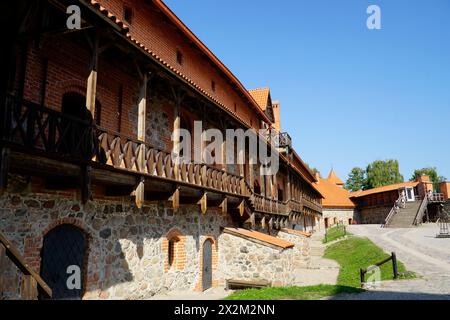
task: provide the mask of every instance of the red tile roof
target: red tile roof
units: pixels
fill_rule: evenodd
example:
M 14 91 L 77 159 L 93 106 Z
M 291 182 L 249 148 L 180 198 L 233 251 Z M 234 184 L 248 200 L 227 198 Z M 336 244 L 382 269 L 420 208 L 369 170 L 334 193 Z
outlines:
M 342 187 L 343 184 L 341 178 L 340 180 L 332 169 L 327 179 L 320 179 L 314 186 L 324 195 L 324 199 L 322 201 L 322 206 L 325 208 L 355 208 L 356 206 L 354 202 L 350 198 L 350 192 Z
M 415 187 L 420 183 L 416 181 L 412 182 L 406 182 L 395 184 L 385 186 L 366 190 L 362 191 L 362 190 L 350 193 L 350 197 L 352 198 L 361 197 L 373 194 L 381 193 L 390 191 L 394 191 L 402 188 L 409 187 Z
M 268 105 L 270 93 L 270 89 L 268 88 L 259 88 L 257 89 L 253 89 L 248 91 L 250 94 L 254 99 L 262 110 L 265 111 Z
M 251 239 L 261 242 L 284 249 L 290 248 L 294 247 L 294 244 L 288 241 L 271 236 L 263 233 L 251 230 L 240 228 L 224 228 L 224 232 L 233 235 Z

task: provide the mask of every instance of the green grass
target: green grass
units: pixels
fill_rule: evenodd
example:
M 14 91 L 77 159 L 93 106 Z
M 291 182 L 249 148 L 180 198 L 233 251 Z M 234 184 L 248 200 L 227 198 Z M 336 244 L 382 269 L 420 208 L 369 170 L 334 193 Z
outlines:
M 337 284 L 341 286 L 360 287 L 359 268 L 366 268 L 387 258 L 389 255 L 386 253 L 367 238 L 351 237 L 347 239 L 330 245 L 325 252 L 324 257 L 337 261 L 341 265 Z M 392 280 L 393 278 L 392 262 L 389 262 L 381 266 L 381 280 Z M 400 278 L 407 279 L 415 278 L 414 273 L 406 271 L 405 266 L 401 262 L 397 260 L 399 274 L 401 274 Z
M 302 287 L 272 287 L 260 289 L 249 289 L 236 291 L 225 299 L 228 300 L 314 300 L 343 293 L 358 293 L 363 291 L 360 287 L 360 283 L 359 272 L 360 268 L 366 268 L 387 258 L 389 255 L 366 238 L 352 236 L 347 239 L 341 241 L 330 245 L 326 250 L 324 257 L 330 259 L 337 261 L 340 265 L 340 271 L 338 277 L 337 285 L 322 285 Z M 381 280 L 393 280 L 392 262 L 389 262 L 381 267 Z M 416 277 L 414 273 L 408 272 L 403 264 L 397 260 L 398 270 L 401 279 L 411 279 Z
M 224 300 L 316 300 L 324 297 L 331 296 L 341 293 L 356 293 L 364 291 L 358 288 L 332 285 L 316 285 L 318 286 L 294 287 L 271 287 L 260 289 L 248 289 L 236 291 L 226 298 Z
M 326 234 L 322 242 L 325 243 L 330 242 L 345 236 L 346 235 L 347 235 L 345 226 L 343 225 L 340 225 L 327 229 Z

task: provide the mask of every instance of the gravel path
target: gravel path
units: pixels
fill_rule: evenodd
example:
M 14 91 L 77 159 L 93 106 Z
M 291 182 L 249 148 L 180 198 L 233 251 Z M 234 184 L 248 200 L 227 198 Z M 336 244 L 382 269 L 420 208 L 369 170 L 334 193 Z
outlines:
M 356 299 L 360 300 L 375 299 L 385 299 L 394 300 L 399 299 L 406 300 L 417 299 L 450 300 L 450 239 L 441 239 L 435 238 L 438 228 L 437 224 L 428 224 L 417 228 L 398 229 L 390 228 L 384 229 L 377 225 L 355 225 L 348 228 L 349 232 L 359 236 L 367 237 L 387 252 L 396 252 L 398 259 L 402 261 L 408 270 L 413 271 L 419 276 L 419 279 L 394 281 L 384 281 L 378 286 L 360 294 L 339 295 L 332 299 Z

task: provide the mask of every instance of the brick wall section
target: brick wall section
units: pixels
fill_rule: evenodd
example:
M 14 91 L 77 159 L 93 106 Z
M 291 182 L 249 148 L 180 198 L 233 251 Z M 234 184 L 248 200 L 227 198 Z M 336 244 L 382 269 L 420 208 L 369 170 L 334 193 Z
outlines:
M 227 106 L 230 110 L 234 111 L 234 105 L 237 105 L 237 114 L 249 125 L 251 121 L 255 128 L 259 129 L 259 119 L 249 105 L 249 102 L 245 101 L 223 76 L 219 75 L 218 69 L 212 66 L 210 62 L 204 58 L 198 49 L 193 48 L 181 34 L 174 31 L 173 27 L 167 22 L 162 19 L 162 15 L 154 11 L 155 7 L 153 4 L 145 4 L 143 0 L 134 0 L 125 2 L 122 0 L 100 0 L 98 2 L 112 13 L 121 19 L 123 18 L 124 8 L 124 3 L 133 10 L 133 16 L 132 23 L 129 27 L 129 32 L 132 37 L 136 39 L 172 66 L 188 77 L 220 102 Z M 181 51 L 183 55 L 183 62 L 181 65 L 177 63 L 176 56 L 177 50 Z M 211 85 L 211 81 L 214 81 L 216 85 L 216 90 L 212 92 Z

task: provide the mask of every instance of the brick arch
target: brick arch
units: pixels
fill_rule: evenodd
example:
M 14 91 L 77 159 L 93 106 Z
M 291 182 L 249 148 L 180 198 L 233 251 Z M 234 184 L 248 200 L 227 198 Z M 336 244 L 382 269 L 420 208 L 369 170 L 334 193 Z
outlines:
M 165 236 L 162 240 L 162 253 L 166 255 L 164 261 L 164 271 L 167 272 L 170 270 L 174 270 L 179 271 L 184 269 L 186 264 L 186 257 L 185 246 L 186 236 L 177 228 L 172 228 Z M 175 239 L 176 241 L 175 247 L 171 250 L 175 250 L 174 255 L 174 260 L 171 266 L 169 263 L 169 252 L 170 242 Z
M 202 238 L 201 245 L 199 251 L 199 275 L 198 279 L 199 279 L 196 285 L 194 290 L 197 291 L 201 291 L 203 290 L 202 286 L 203 256 L 203 248 L 204 244 L 206 241 L 210 241 L 213 243 L 212 250 L 212 268 L 213 276 L 212 287 L 214 288 L 218 287 L 219 283 L 217 279 L 215 279 L 215 272 L 217 271 L 218 267 L 218 242 L 215 237 L 210 235 L 207 235 Z
M 48 225 L 38 236 L 25 239 L 24 248 L 24 255 L 25 259 L 32 267 L 35 271 L 40 272 L 41 266 L 41 252 L 43 248 L 44 238 L 50 231 L 59 226 L 64 225 L 70 225 L 75 227 L 79 229 L 85 236 L 86 243 L 85 248 L 85 253 L 83 269 L 84 280 L 83 283 L 83 288 L 84 288 L 82 296 L 83 296 L 87 293 L 88 271 L 89 258 L 92 238 L 91 234 L 87 230 L 86 224 L 82 220 L 75 218 L 67 217 L 57 219 Z

